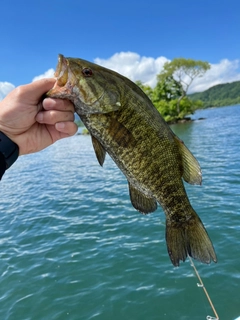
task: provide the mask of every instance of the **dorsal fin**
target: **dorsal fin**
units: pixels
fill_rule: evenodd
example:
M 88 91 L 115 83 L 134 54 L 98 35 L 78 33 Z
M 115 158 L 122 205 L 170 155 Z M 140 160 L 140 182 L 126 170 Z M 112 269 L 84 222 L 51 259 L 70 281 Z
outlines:
M 157 208 L 157 203 L 155 199 L 151 197 L 148 197 L 129 183 L 129 191 L 131 202 L 134 208 L 144 214 L 150 213 L 156 210 Z
M 179 148 L 180 153 L 181 155 L 183 170 L 183 174 L 182 176 L 185 181 L 190 184 L 196 184 L 201 185 L 202 179 L 201 169 L 199 164 L 195 157 L 193 155 L 185 145 L 183 141 L 181 140 L 176 136 L 174 136 L 176 142 Z
M 103 165 L 105 158 L 106 152 L 102 145 L 95 137 L 91 135 L 93 147 L 98 161 L 101 166 L 103 166 Z

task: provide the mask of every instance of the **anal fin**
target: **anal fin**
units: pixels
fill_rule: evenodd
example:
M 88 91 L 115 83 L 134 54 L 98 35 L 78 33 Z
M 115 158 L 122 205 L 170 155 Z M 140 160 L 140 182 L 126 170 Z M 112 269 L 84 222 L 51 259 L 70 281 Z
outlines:
M 92 140 L 93 147 L 98 161 L 101 166 L 103 166 L 104 160 L 105 160 L 106 152 L 104 148 L 100 142 L 93 136 L 91 136 Z
M 153 212 L 157 209 L 157 203 L 155 199 L 147 196 L 137 189 L 132 185 L 129 182 L 129 191 L 131 202 L 134 208 L 144 214 L 147 214 Z
M 174 136 L 176 142 L 178 146 L 181 157 L 183 170 L 183 178 L 187 183 L 201 185 L 202 179 L 201 169 L 199 164 L 195 157 L 193 155 L 185 145 L 183 141 L 182 141 L 176 136 Z

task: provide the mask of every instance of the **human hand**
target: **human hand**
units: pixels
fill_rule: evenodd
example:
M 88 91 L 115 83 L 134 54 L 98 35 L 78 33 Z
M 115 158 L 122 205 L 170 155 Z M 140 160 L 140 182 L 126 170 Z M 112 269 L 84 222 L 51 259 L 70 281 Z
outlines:
M 19 155 L 27 154 L 39 151 L 47 147 L 60 139 L 74 135 L 77 131 L 77 126 L 74 122 L 74 107 L 70 101 L 58 99 L 46 98 L 42 101 L 42 96 L 54 86 L 56 80 L 52 78 L 50 79 L 42 79 L 29 84 L 17 87 L 4 98 L 0 103 L 0 130 L 14 142 L 19 146 Z

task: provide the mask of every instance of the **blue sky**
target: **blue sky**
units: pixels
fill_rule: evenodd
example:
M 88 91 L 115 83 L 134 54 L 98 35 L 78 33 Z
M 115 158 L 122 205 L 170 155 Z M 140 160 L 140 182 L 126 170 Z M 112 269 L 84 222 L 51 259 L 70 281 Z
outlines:
M 162 67 L 163 63 L 176 57 L 180 57 L 198 59 L 210 62 L 214 68 L 194 90 L 198 91 L 216 83 L 240 80 L 240 0 L 220 0 L 216 1 L 206 0 L 199 1 L 189 0 L 146 1 L 138 0 L 134 1 L 128 0 L 115 1 L 105 0 L 30 0 L 9 0 L 1 2 L 1 17 L 0 21 L 1 33 L 0 61 L 0 94 L 6 82 L 16 86 L 31 82 L 35 76 L 42 75 L 48 70 L 56 67 L 58 53 L 97 62 L 106 66 L 111 67 L 135 80 L 139 78 L 147 83 L 155 85 L 153 79 Z

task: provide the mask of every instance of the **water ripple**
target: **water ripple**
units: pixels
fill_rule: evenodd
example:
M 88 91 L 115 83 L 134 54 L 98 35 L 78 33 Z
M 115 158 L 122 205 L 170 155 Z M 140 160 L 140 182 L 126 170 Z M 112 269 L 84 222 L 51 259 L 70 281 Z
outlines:
M 0 221 L 0 245 L 1 249 L 0 280 L 1 319 L 11 320 L 74 319 L 130 319 L 135 320 L 156 319 L 205 319 L 207 314 L 212 313 L 201 289 L 197 287 L 197 280 L 189 262 L 182 264 L 180 268 L 174 268 L 170 263 L 165 244 L 165 220 L 161 208 L 154 214 L 143 216 L 131 207 L 126 180 L 108 156 L 102 169 L 98 164 L 91 146 L 90 137 L 76 136 L 66 140 L 62 140 L 40 153 L 21 157 L 4 176 L 1 182 Z M 206 226 L 215 246 L 219 260 L 218 264 L 204 265 L 196 263 L 198 269 L 222 319 L 236 318 L 239 314 L 239 253 L 240 206 L 239 202 L 240 188 L 239 160 L 240 143 L 238 129 L 240 118 L 240 106 L 199 111 L 195 117 L 206 117 L 206 120 L 172 127 L 197 157 L 201 165 L 203 174 L 203 183 L 202 187 L 186 185 L 190 200 Z

